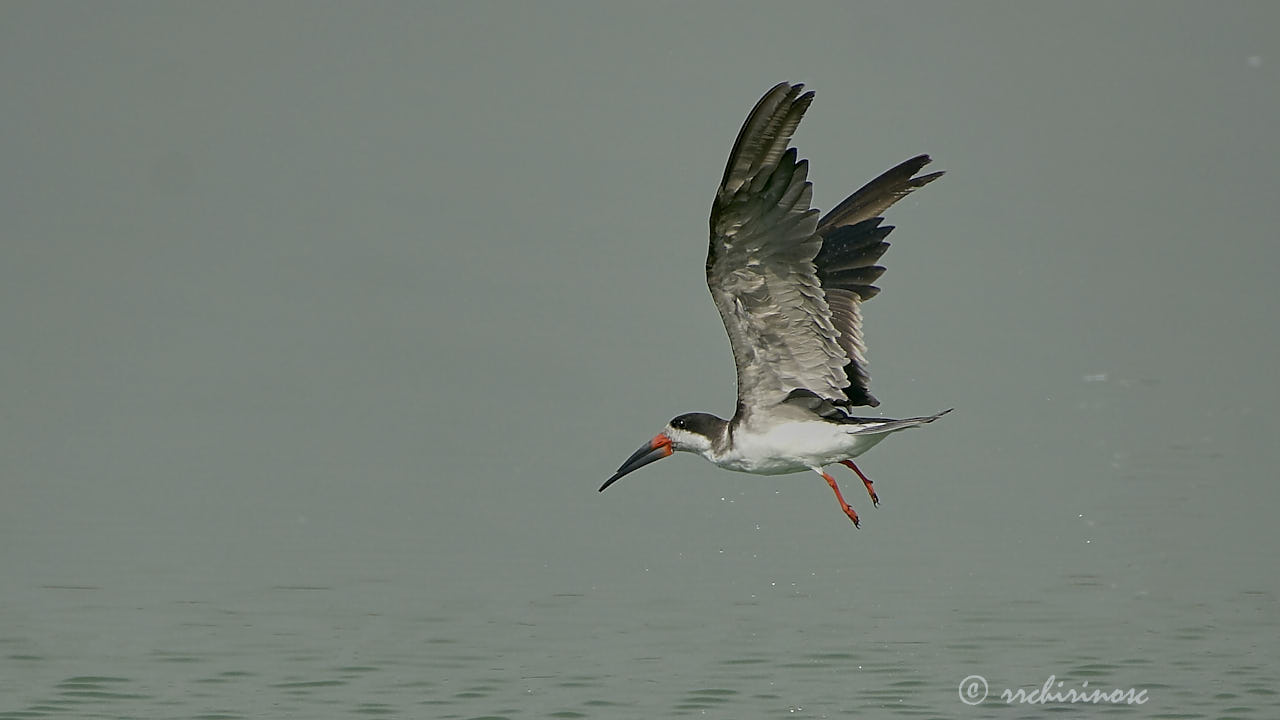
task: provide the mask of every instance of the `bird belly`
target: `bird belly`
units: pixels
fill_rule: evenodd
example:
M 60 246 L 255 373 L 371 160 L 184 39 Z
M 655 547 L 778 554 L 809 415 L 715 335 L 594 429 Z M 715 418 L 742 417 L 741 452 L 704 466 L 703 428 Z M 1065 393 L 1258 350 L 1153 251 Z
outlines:
M 762 475 L 775 475 L 799 472 L 857 457 L 882 440 L 884 435 L 851 435 L 848 427 L 825 422 L 802 421 L 782 424 L 763 432 L 752 432 L 741 429 L 733 435 L 734 448 L 721 457 L 711 459 L 715 464 L 726 469 Z

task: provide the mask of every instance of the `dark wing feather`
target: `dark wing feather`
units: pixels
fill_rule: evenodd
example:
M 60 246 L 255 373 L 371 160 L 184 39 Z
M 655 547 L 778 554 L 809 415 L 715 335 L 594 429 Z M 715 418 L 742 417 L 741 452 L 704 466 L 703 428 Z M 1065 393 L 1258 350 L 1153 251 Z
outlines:
M 879 406 L 879 401 L 868 391 L 870 382 L 860 306 L 880 291 L 873 284 L 886 269 L 875 264 L 890 246 L 884 239 L 895 228 L 881 225 L 884 218 L 877 216 L 911 192 L 942 176 L 942 171 L 920 176 L 915 176 L 931 159 L 926 155 L 921 155 L 904 162 L 873 180 L 834 208 L 818 223 L 817 232 L 822 240 L 822 246 L 814 261 L 831 313 L 833 324 L 840 333 L 838 341 L 849 360 L 844 368 L 848 382 L 845 392 L 845 406 Z

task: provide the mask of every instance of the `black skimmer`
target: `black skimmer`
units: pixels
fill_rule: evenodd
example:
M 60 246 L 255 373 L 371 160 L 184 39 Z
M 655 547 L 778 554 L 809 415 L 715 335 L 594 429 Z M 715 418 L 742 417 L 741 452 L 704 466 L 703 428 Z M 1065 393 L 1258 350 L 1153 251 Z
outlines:
M 943 172 L 916 175 L 931 159 L 922 154 L 893 167 L 844 200 L 822 218 L 810 206 L 812 189 L 807 177 L 808 164 L 788 144 L 814 96 L 799 84 L 780 83 L 764 95 L 747 117 L 732 150 L 712 207 L 706 272 L 709 288 L 729 337 L 737 371 L 737 405 L 730 421 L 705 413 L 681 414 L 623 463 L 599 489 L 603 491 L 626 474 L 679 451 L 696 453 L 722 468 L 768 476 L 812 470 L 827 481 L 846 515 L 859 527 L 859 516 L 842 496 L 836 481 L 823 467 L 839 462 L 858 474 L 876 507 L 880 504 L 871 480 L 851 461 L 893 433 L 932 422 L 951 410 L 928 416 L 898 419 L 856 417 L 852 408 L 880 405 L 870 392 L 860 305 L 880 292 L 872 284 L 885 270 L 874 263 L 886 252 L 891 226 L 882 225 L 881 213 L 908 194 L 942 176 Z

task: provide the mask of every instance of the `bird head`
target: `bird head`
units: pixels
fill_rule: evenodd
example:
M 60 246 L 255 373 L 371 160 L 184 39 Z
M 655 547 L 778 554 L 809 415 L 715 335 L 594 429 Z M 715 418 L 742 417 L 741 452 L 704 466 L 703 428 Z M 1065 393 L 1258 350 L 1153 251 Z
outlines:
M 725 420 L 706 413 L 688 413 L 673 418 L 662 431 L 631 455 L 598 490 L 602 491 L 622 477 L 640 468 L 678 452 L 692 452 L 709 458 L 713 448 L 713 439 L 727 424 Z

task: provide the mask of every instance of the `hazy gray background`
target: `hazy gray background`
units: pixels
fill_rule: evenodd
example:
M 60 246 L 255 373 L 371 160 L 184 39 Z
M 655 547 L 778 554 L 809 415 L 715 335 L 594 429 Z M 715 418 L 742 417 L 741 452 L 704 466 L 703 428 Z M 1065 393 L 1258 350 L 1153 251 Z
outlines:
M 1149 689 L 1140 717 L 1276 717 L 1280 622 L 1277 572 L 1277 327 L 1280 5 L 1269 3 L 982 4 L 130 3 L 4 2 L 0 20 L 0 717 L 451 717 L 866 716 L 983 717 L 958 699 L 960 678 L 984 674 L 993 689 L 1041 686 L 1051 673 L 1071 687 Z M 817 476 L 740 476 L 683 455 L 634 474 L 602 496 L 594 490 L 618 463 L 680 411 L 732 412 L 732 358 L 702 280 L 707 211 L 735 132 L 758 96 L 780 80 L 806 81 L 819 95 L 797 137 L 823 209 L 897 161 L 928 151 L 948 176 L 895 208 L 883 293 L 865 310 L 875 389 L 888 416 L 958 409 L 933 427 L 893 438 L 862 459 L 885 503 L 873 511 L 849 473 L 845 484 L 866 522 L 855 531 Z

